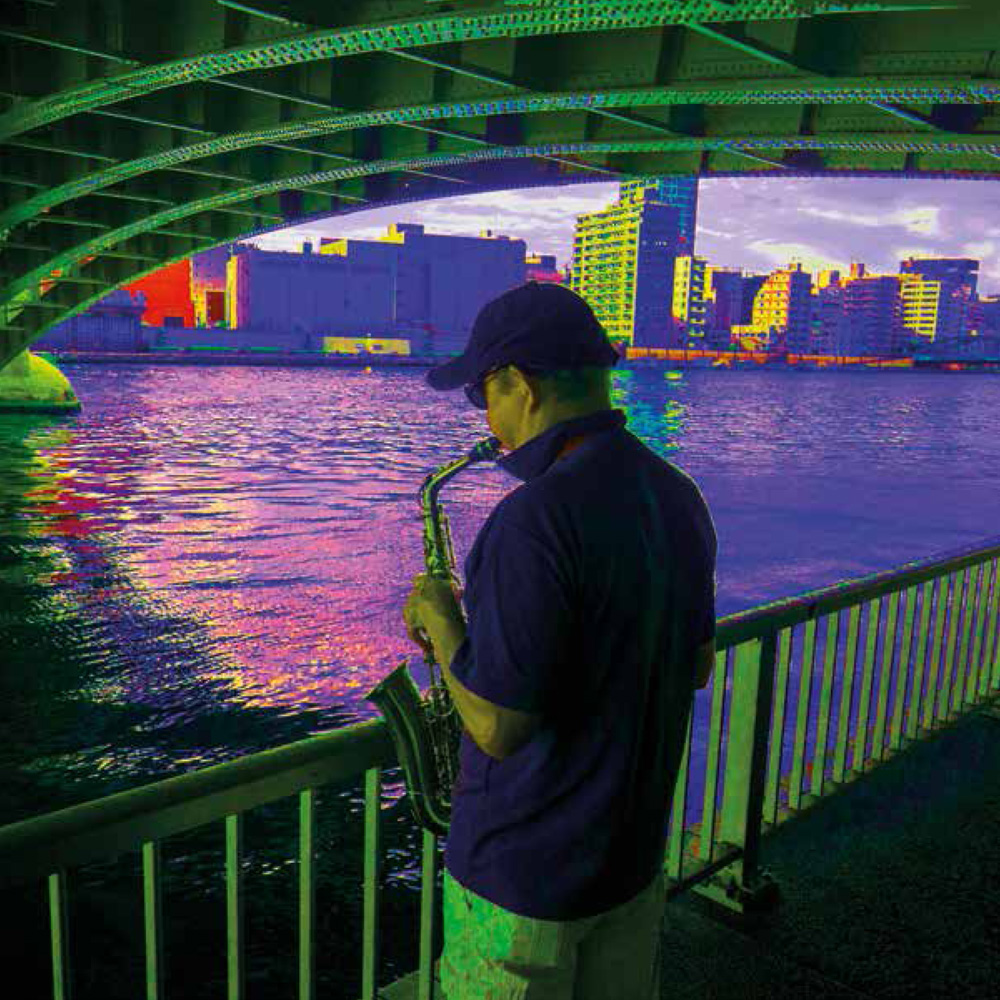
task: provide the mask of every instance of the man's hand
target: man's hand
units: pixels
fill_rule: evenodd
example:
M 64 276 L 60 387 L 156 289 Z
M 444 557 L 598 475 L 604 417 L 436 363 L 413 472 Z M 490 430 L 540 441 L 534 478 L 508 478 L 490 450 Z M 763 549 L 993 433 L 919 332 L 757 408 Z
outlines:
M 429 638 L 430 631 L 441 622 L 461 622 L 464 626 L 464 616 L 459 602 L 460 592 L 451 581 L 438 578 L 427 573 L 419 573 L 414 579 L 413 588 L 404 606 L 403 615 L 409 637 L 426 652 L 432 652 L 433 648 Z

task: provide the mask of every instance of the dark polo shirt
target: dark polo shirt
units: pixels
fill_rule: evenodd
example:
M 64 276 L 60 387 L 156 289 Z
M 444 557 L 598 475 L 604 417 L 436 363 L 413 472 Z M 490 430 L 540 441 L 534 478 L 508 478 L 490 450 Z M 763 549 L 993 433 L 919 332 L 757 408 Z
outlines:
M 581 919 L 621 905 L 646 887 L 663 867 L 668 816 L 693 702 L 695 648 L 715 635 L 715 568 L 717 540 L 711 515 L 696 482 L 626 430 L 624 411 L 611 409 L 560 423 L 498 460 L 499 466 L 524 481 L 497 505 L 482 527 L 466 559 L 464 600 L 469 629 L 450 666 L 455 676 L 473 692 L 501 706 L 539 714 L 542 727 L 530 741 L 502 762 L 489 757 L 464 732 L 444 862 L 449 873 L 469 890 L 517 914 L 551 920 Z M 556 460 L 568 439 L 586 433 L 583 443 Z

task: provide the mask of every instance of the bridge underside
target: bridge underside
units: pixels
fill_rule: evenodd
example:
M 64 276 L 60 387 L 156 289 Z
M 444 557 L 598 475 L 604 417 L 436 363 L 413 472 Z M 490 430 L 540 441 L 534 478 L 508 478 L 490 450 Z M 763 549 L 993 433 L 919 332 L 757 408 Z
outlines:
M 290 225 L 403 203 L 529 186 L 572 184 L 665 174 L 697 176 L 859 176 L 1000 179 L 1000 6 L 987 0 L 870 3 L 817 0 L 450 0 L 340 0 L 145 0 L 141 3 L 16 0 L 0 13 L 0 45 L 6 70 L 0 92 L 0 370 L 41 335 L 121 286 L 199 251 Z

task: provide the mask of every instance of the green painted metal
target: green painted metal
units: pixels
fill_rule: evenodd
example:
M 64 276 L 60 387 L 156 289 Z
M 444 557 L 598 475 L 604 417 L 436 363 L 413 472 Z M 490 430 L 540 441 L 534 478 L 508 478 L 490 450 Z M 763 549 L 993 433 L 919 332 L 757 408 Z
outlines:
M 959 682 L 957 686 L 960 697 L 960 707 L 964 708 L 970 701 L 972 696 L 971 680 L 968 665 L 969 642 L 972 624 L 972 603 L 969 599 L 973 585 L 974 567 L 967 567 L 965 571 L 965 599 L 963 605 L 963 620 L 960 647 L 957 664 L 957 669 L 959 673 Z
M 777 665 L 778 674 L 775 683 L 774 704 L 769 744 L 769 753 L 765 796 L 762 814 L 765 823 L 775 824 L 777 819 L 782 740 L 786 707 L 792 637 L 792 629 L 782 629 L 778 637 L 779 641 Z
M 889 699 L 889 686 L 893 657 L 893 642 L 896 632 L 900 599 L 900 591 L 891 595 L 889 603 L 889 614 L 887 626 L 883 638 L 883 653 L 879 685 L 879 698 L 877 719 L 874 740 L 877 759 L 882 762 L 885 758 L 885 736 Z
M 155 66 L 142 66 L 137 60 L 105 51 L 103 57 L 139 67 L 108 79 L 98 79 L 0 114 L 0 139 L 51 124 L 64 118 L 126 97 L 137 97 L 157 90 L 229 74 L 400 48 L 478 40 L 592 32 L 609 27 L 609 9 L 603 4 L 550 0 L 536 9 L 509 10 L 511 4 L 479 4 L 466 11 L 441 13 L 389 23 L 363 23 L 343 28 L 317 31 L 197 55 L 191 53 Z M 756 18 L 791 19 L 842 12 L 879 13 L 894 10 L 891 3 L 837 3 L 814 0 L 737 0 L 724 6 L 705 0 L 635 0 L 615 6 L 612 23 L 616 29 L 654 27 L 666 24 L 699 25 L 704 22 L 742 22 Z M 921 4 L 901 8 L 925 13 L 929 7 L 957 11 L 967 8 L 961 4 Z M 408 6 L 411 13 L 426 12 L 426 5 L 396 3 L 400 14 Z M 355 3 L 351 12 L 365 19 L 367 5 Z M 266 9 L 266 4 L 254 4 L 256 10 Z
M 827 747 L 827 741 L 832 701 L 832 693 L 840 618 L 839 611 L 825 617 L 826 625 L 823 666 L 817 721 L 817 733 L 812 764 L 812 776 L 810 793 L 818 798 L 824 794 Z
M 998 617 L 1000 617 L 1000 559 L 993 559 L 993 589 L 988 620 L 986 625 L 988 638 L 984 658 L 985 667 L 983 672 L 984 676 L 981 690 L 984 696 L 992 689 L 1000 686 L 1000 638 L 998 624 Z M 989 668 L 988 664 L 993 664 L 992 673 Z
M 692 732 L 690 721 L 674 798 L 664 861 L 671 896 L 690 890 L 739 913 L 775 904 L 778 888 L 759 862 L 761 835 L 811 808 L 823 797 L 972 707 L 998 702 L 997 634 L 999 538 L 988 545 L 824 588 L 724 618 L 719 624 L 705 767 L 705 792 L 700 829 L 684 829 Z M 159 846 L 164 836 L 224 819 L 226 826 L 226 895 L 230 1000 L 244 997 L 242 818 L 246 809 L 299 794 L 300 998 L 314 992 L 315 796 L 323 784 L 365 774 L 365 864 L 362 987 L 364 1000 L 375 1000 L 378 968 L 378 891 L 381 880 L 380 805 L 382 768 L 397 763 L 383 720 L 376 720 L 0 829 L 0 881 L 20 881 L 48 874 L 55 996 L 69 996 L 65 868 L 132 849 L 142 849 L 147 953 L 147 997 L 162 996 L 163 973 Z M 420 956 L 415 985 L 421 998 L 430 998 L 434 978 L 433 944 L 439 912 L 438 839 L 424 830 L 422 853 Z M 777 792 L 789 779 L 782 771 L 789 666 L 799 625 L 804 638 L 787 807 L 780 807 Z M 810 793 L 801 794 L 817 625 L 825 620 L 823 669 Z M 857 725 L 851 740 L 849 719 L 861 626 L 866 606 L 868 627 Z M 831 781 L 824 781 L 834 675 L 843 677 Z M 868 750 L 868 716 L 879 636 L 883 642 L 876 724 Z M 900 600 L 905 600 L 901 661 L 894 693 L 888 689 Z M 927 642 L 932 635 L 923 724 L 901 734 L 905 703 L 907 724 L 918 717 Z M 846 652 L 838 671 L 837 643 L 840 611 L 849 609 Z M 952 656 L 961 618 L 962 640 L 955 666 L 953 710 L 948 711 Z M 955 584 L 945 648 L 941 648 L 950 585 Z M 891 699 L 894 710 L 888 744 L 883 739 Z M 930 633 L 931 609 L 936 588 L 937 608 Z M 917 653 L 911 654 L 914 623 L 917 627 Z M 721 769 L 722 806 L 715 805 Z M 726 739 L 724 766 L 720 769 L 722 738 Z M 731 708 L 723 726 L 727 689 Z M 944 656 L 940 691 L 936 679 Z M 847 747 L 855 750 L 848 769 Z
M 790 809 L 797 810 L 801 807 L 802 783 L 805 764 L 808 714 L 814 667 L 815 639 L 817 623 L 814 617 L 805 622 L 803 652 L 800 670 L 800 682 L 797 706 L 796 725 L 792 759 L 792 770 L 788 803 Z
M 70 979 L 68 909 L 66 875 L 65 871 L 61 869 L 48 876 L 50 927 L 51 950 L 53 975 L 53 997 L 57 1000 L 71 1000 Z
M 245 995 L 244 901 L 243 880 L 243 813 L 237 813 L 226 816 L 226 896 L 227 918 L 227 970 L 228 1000 L 242 1000 Z
M 2 183 L 34 189 L 29 199 L 17 193 L 0 203 L 0 239 L 13 251 L 13 276 L 0 290 L 0 367 L 54 324 L 73 317 L 113 289 L 191 254 L 291 223 L 280 203 L 281 191 L 302 191 L 302 219 L 361 204 L 450 196 L 479 165 L 511 158 L 540 171 L 559 166 L 559 182 L 676 173 L 714 176 L 780 170 L 792 175 L 805 155 L 809 173 L 881 170 L 901 176 L 1000 177 L 1000 147 L 990 118 L 1000 92 L 991 70 L 990 32 L 1000 29 L 1000 10 L 990 3 L 829 3 L 816 0 L 640 0 L 612 5 L 591 0 L 525 4 L 499 0 L 456 0 L 447 11 L 416 0 L 356 0 L 322 9 L 330 24 L 316 25 L 317 6 L 299 1 L 212 4 L 178 0 L 174 31 L 158 32 L 143 23 L 141 8 L 96 0 L 75 17 L 55 17 L 36 6 L 19 31 L 0 31 L 12 56 L 0 136 L 9 148 L 72 162 L 51 187 L 38 188 L 36 162 L 27 155 L 19 177 L 15 155 Z M 61 279 L 40 298 L 40 281 L 85 267 L 99 291 L 93 295 Z M 525 142 L 499 144 L 488 135 L 488 120 L 512 115 L 510 134 L 522 132 Z M 52 73 L 42 79 L 22 51 L 53 50 Z M 981 108 L 977 126 L 932 110 L 962 104 Z M 80 145 L 96 117 L 104 128 L 99 150 Z M 191 164 L 224 154 L 230 169 L 223 173 Z M 45 248 L 43 261 L 19 251 L 31 239 Z M 700 127 L 685 129 L 681 116 L 698 109 Z M 735 133 L 725 105 L 742 105 Z M 141 107 L 109 112 L 108 105 L 141 100 Z M 156 173 L 167 173 L 170 185 L 142 183 Z M 316 158 L 336 162 L 333 170 L 315 171 Z M 72 234 L 81 227 L 100 230 L 94 239 Z M 219 109 L 219 87 L 229 91 L 224 116 Z M 456 58 L 441 58 L 444 44 L 462 51 Z M 464 167 L 466 178 L 432 168 Z M 279 89 L 271 70 L 288 70 Z M 139 269 L 129 259 L 148 259 L 154 266 Z M 126 38 L 145 58 L 123 51 Z M 195 142 L 177 145 L 177 135 L 194 135 Z M 127 184 L 133 190 L 105 192 L 104 187 Z M 86 129 L 67 124 L 87 114 Z
M 930 670 L 927 696 L 924 703 L 924 710 L 921 723 L 924 728 L 928 728 L 933 720 L 942 719 L 941 704 L 938 694 L 941 653 L 941 643 L 943 638 L 949 577 L 942 577 L 936 583 L 936 607 L 934 627 L 930 653 Z
M 913 665 L 913 679 L 907 711 L 906 737 L 913 740 L 916 736 L 920 719 L 920 705 L 924 678 L 926 645 L 933 581 L 925 581 L 921 590 L 921 607 L 917 637 L 917 650 Z
M 875 663 L 881 605 L 881 601 L 877 599 L 873 602 L 867 602 L 868 619 L 864 662 L 862 668 L 862 687 L 858 725 L 860 735 L 860 768 L 856 752 L 853 767 L 855 771 L 867 769 L 869 760 L 868 737 L 870 731 L 868 725 L 871 702 L 871 694 L 875 676 Z
M 723 669 L 713 671 L 712 680 L 712 700 L 710 710 L 705 779 L 704 785 L 701 832 L 698 857 L 703 861 L 711 861 L 717 827 L 716 820 L 716 798 L 719 779 L 719 763 L 721 755 L 723 707 L 726 695 L 726 680 L 729 675 L 729 668 L 725 665 L 728 658 L 723 656 Z M 717 667 L 719 662 L 717 653 Z
M 976 611 L 976 625 L 974 629 L 974 641 L 972 653 L 971 688 L 972 696 L 977 699 L 983 692 L 981 677 L 987 672 L 980 659 L 981 646 L 985 632 L 987 601 L 991 587 L 989 576 L 993 564 L 984 563 L 979 566 L 979 592 Z
M 828 105 L 855 103 L 864 95 L 880 101 L 979 103 L 1000 97 L 1000 85 L 987 82 L 958 83 L 950 78 L 927 79 L 918 89 L 904 76 L 873 81 L 855 77 L 818 81 L 760 81 L 750 88 L 710 89 L 704 85 L 631 88 L 604 94 L 587 91 L 542 94 L 516 101 L 525 115 L 571 111 L 585 105 L 589 112 L 615 108 L 686 106 L 692 104 L 798 104 L 805 101 Z M 103 160 L 111 165 L 52 188 L 41 187 L 45 193 L 17 202 L 0 213 L 0 228 L 11 228 L 50 209 L 108 187 L 157 170 L 174 170 L 180 164 L 263 145 L 276 147 L 278 138 L 298 139 L 335 134 L 384 124 L 390 111 L 383 109 L 362 113 L 355 112 L 317 117 L 304 122 L 286 123 L 267 130 L 254 129 L 201 140 L 124 162 L 113 157 L 58 148 L 37 142 L 7 141 L 10 147 Z M 490 101 L 406 105 L 391 109 L 392 120 L 401 124 L 512 113 L 509 95 Z M 974 147 L 992 151 L 998 144 L 994 136 L 923 130 L 915 132 L 859 135 L 839 144 L 795 144 L 794 148 L 863 148 L 853 143 L 885 141 L 900 149 L 916 142 L 922 148 L 948 148 L 935 142 L 934 137 L 974 143 Z M 674 134 L 675 138 L 653 146 L 634 147 L 653 151 L 775 148 L 775 136 L 690 137 Z M 193 170 L 201 176 L 246 181 L 245 177 Z M 323 158 L 354 162 L 352 157 L 322 151 Z M 136 198 L 170 206 L 175 203 L 164 199 Z M 190 214 L 201 209 L 200 201 L 189 202 Z M 273 190 L 286 188 L 291 182 L 286 177 Z M 307 152 L 299 147 L 283 147 L 297 153 Z M 647 126 L 658 132 L 670 131 L 660 126 Z M 172 123 L 153 123 L 174 129 Z M 242 190 L 237 200 L 247 200 Z M 248 217 L 263 214 L 246 211 Z
M 440 910 L 437 899 L 438 849 L 438 838 L 430 831 L 422 828 L 422 869 L 419 944 L 419 961 L 417 987 L 417 1000 L 432 1000 L 433 978 L 433 947 L 434 931 Z
M 910 673 L 898 669 L 896 677 L 896 689 L 894 695 L 894 710 L 891 720 L 889 748 L 893 750 L 899 749 L 902 744 L 902 723 L 905 704 L 905 694 Z M 911 585 L 904 593 L 905 605 L 903 635 L 901 650 L 901 661 L 905 662 L 910 653 L 912 642 L 916 587 Z
M 299 1000 L 315 1000 L 315 903 L 316 883 L 315 860 L 315 792 L 312 788 L 300 792 L 299 841 Z
M 142 844 L 143 876 L 143 902 L 145 950 L 146 1000 L 160 1000 L 163 996 L 164 952 L 162 910 L 162 891 L 160 871 L 160 845 L 156 840 Z
M 693 720 L 693 711 L 689 717 L 680 769 L 674 791 L 671 811 L 670 830 L 666 854 L 666 875 L 678 883 L 683 878 L 683 863 L 685 832 L 683 821 L 687 796 L 691 736 Z M 725 670 L 726 652 L 717 653 L 714 673 L 720 669 Z M 701 828 L 705 829 L 704 822 Z
M 850 715 L 855 676 L 859 618 L 862 608 L 860 604 L 850 608 L 845 669 L 842 676 L 840 709 L 838 715 L 838 728 L 834 754 L 833 781 L 839 783 L 844 781 L 848 746 Z
M 963 597 L 959 590 L 963 580 L 957 573 L 952 573 L 948 579 L 951 589 L 952 612 L 948 617 L 948 635 L 945 647 L 945 682 L 942 686 L 941 695 L 941 703 L 945 714 L 950 718 L 954 717 L 957 712 L 954 701 L 956 688 L 955 677 L 954 652 L 958 634 L 958 613 L 954 610 L 960 607 Z
M 720 844 L 737 848 L 737 855 L 725 869 L 692 888 L 695 892 L 724 906 L 742 911 L 758 894 L 770 896 L 774 886 L 769 875 L 758 867 L 765 785 L 768 729 L 773 692 L 773 683 L 777 654 L 777 633 L 769 631 L 760 638 L 750 640 L 737 647 L 732 678 L 732 692 L 723 787 L 723 803 L 718 838 Z
M 377 976 L 379 960 L 379 889 L 382 880 L 381 863 L 381 772 L 378 766 L 365 770 L 365 823 L 363 925 L 362 938 L 362 1000 L 376 1000 Z

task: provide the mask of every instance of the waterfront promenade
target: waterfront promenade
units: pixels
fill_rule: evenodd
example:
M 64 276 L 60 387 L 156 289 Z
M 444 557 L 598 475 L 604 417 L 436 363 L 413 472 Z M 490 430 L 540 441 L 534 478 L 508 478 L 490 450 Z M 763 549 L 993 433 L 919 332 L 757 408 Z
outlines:
M 762 837 L 762 864 L 780 886 L 781 902 L 774 910 L 745 923 L 688 891 L 668 902 L 663 939 L 661 997 L 665 1000 L 942 1000 L 994 1000 L 1000 980 L 1000 707 L 963 716 L 945 729 L 903 749 L 897 756 Z M 384 1000 L 416 997 L 416 973 L 380 992 Z
M 224 365 L 299 367 L 424 367 L 441 364 L 447 357 L 385 354 L 338 354 L 273 351 L 226 351 L 214 350 L 156 350 L 145 352 L 77 351 L 41 351 L 35 352 L 57 362 L 104 364 Z M 761 355 L 737 354 L 725 356 L 717 363 L 703 352 L 656 352 L 654 356 L 630 349 L 620 363 L 628 366 L 649 367 L 653 366 L 673 369 L 754 370 L 764 367 L 774 370 L 841 371 L 964 371 L 1000 373 L 1000 359 L 938 359 L 924 358 L 891 360 L 870 358 L 833 359 L 792 361 Z

